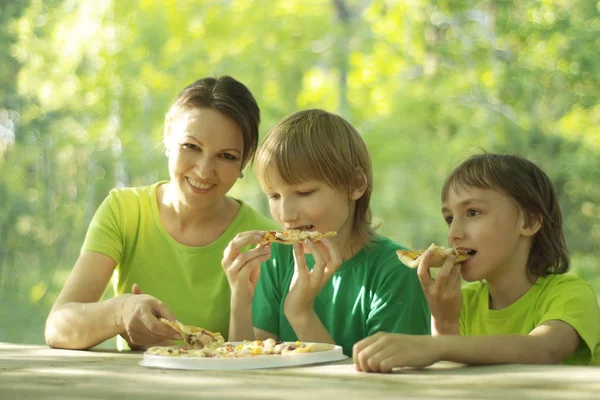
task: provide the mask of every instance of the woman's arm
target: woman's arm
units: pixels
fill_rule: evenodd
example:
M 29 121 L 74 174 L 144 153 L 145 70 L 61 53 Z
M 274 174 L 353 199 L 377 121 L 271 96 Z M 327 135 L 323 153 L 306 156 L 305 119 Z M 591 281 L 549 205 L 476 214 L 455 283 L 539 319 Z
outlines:
M 103 254 L 92 252 L 82 252 L 50 312 L 46 322 L 45 337 L 48 345 L 55 348 L 86 349 L 91 347 L 118 334 L 122 331 L 119 312 L 125 297 L 121 296 L 102 302 L 98 302 L 106 289 L 116 264 L 111 258 Z
M 118 334 L 122 335 L 131 344 L 143 346 L 160 342 L 166 338 L 175 338 L 174 331 L 157 320 L 161 316 L 171 319 L 175 319 L 174 315 L 162 302 L 151 296 L 144 294 L 126 294 L 104 301 L 99 301 L 107 286 L 116 265 L 113 259 L 101 253 L 83 251 L 78 259 L 50 313 L 46 322 L 45 338 L 48 345 L 55 348 L 76 349 L 88 349 Z

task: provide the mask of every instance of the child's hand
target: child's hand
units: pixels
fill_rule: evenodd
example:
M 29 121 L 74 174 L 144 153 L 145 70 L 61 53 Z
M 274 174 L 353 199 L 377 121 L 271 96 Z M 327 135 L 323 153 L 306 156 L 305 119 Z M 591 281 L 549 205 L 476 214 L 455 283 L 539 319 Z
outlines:
M 295 271 L 290 285 L 290 289 L 285 301 L 284 308 L 284 312 L 289 321 L 307 319 L 310 314 L 314 311 L 314 301 L 317 295 L 329 280 L 341 264 L 341 256 L 336 246 L 326 238 L 316 243 L 309 240 L 305 240 L 305 245 L 309 247 L 315 260 L 315 264 L 311 272 L 306 265 L 305 254 L 301 244 L 294 244 L 293 248 L 295 263 Z
M 461 264 L 456 262 L 456 257 L 453 255 L 449 256 L 441 268 L 435 280 L 430 276 L 430 252 L 426 250 L 417 269 L 419 278 L 429 305 L 432 317 L 434 333 L 445 334 L 459 334 L 459 320 L 462 303 L 460 276 Z
M 240 249 L 246 246 L 259 243 L 262 239 L 262 232 L 257 231 L 241 232 L 230 242 L 224 252 L 224 256 L 222 260 L 222 266 L 225 272 L 231 288 L 232 296 L 232 301 L 237 301 L 245 305 L 251 303 L 259 276 L 261 263 L 266 261 L 270 258 L 271 250 L 269 243 L 262 245 L 258 245 L 253 249 L 243 252 Z
M 441 352 L 434 337 L 428 336 L 420 336 L 396 334 L 392 333 L 379 332 L 358 342 L 353 347 L 353 359 L 357 370 L 367 372 L 390 372 L 392 368 L 407 367 L 422 368 L 441 360 Z

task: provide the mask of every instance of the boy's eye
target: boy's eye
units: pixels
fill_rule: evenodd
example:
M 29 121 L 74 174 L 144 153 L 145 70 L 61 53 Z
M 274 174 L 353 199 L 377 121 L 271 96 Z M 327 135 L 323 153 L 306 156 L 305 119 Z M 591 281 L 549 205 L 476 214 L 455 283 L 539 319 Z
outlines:
M 467 211 L 467 215 L 471 217 L 479 215 L 481 213 L 478 210 L 470 209 Z
M 275 200 L 279 199 L 280 195 L 275 193 L 271 194 L 269 194 L 268 197 L 269 200 Z
M 451 216 L 445 216 L 444 219 L 447 224 L 450 225 L 453 219 L 453 217 Z
M 237 157 L 229 153 L 224 153 L 222 154 L 222 158 L 223 158 L 230 161 L 236 161 L 237 159 Z
M 308 196 L 315 192 L 317 190 L 312 190 L 310 191 L 299 191 L 297 194 L 300 196 Z

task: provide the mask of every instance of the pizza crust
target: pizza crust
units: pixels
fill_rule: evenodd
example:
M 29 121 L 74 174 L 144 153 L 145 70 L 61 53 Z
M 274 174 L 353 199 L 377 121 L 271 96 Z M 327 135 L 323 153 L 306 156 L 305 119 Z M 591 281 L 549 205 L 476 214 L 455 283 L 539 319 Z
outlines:
M 282 231 L 264 231 L 263 238 L 260 244 L 264 244 L 272 242 L 276 242 L 286 244 L 290 244 L 303 242 L 308 239 L 314 242 L 327 238 L 333 237 L 337 235 L 337 232 L 332 231 L 324 233 L 316 231 L 305 231 L 294 229 Z
M 438 268 L 442 266 L 448 257 L 453 253 L 456 257 L 456 263 L 464 261 L 470 257 L 467 250 L 461 249 L 447 248 L 433 244 L 427 249 L 432 253 L 430 258 L 431 262 L 429 268 Z M 406 250 L 397 250 L 397 255 L 400 261 L 405 265 L 411 268 L 417 268 L 420 262 L 421 258 L 425 251 L 425 250 L 414 251 Z

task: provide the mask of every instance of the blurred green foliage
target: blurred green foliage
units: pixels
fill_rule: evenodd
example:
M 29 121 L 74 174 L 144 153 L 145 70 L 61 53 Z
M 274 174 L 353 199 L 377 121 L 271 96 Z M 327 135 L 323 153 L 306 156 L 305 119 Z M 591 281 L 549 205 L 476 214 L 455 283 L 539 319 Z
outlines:
M 362 132 L 370 148 L 375 169 L 374 213 L 383 224 L 380 230 L 407 246 L 423 247 L 432 242 L 445 243 L 445 225 L 440 213 L 440 187 L 445 176 L 458 161 L 476 151 L 519 152 L 541 165 L 557 185 L 574 272 L 589 281 L 600 295 L 600 2 L 586 0 L 486 1 L 284 0 L 270 1 L 248 0 L 208 1 L 174 0 L 89 1 L 79 0 L 13 0 L 0 2 L 0 341 L 42 343 L 44 320 L 78 254 L 91 216 L 111 187 L 141 185 L 167 178 L 166 161 L 160 146 L 164 113 L 181 88 L 201 76 L 230 74 L 248 85 L 257 97 L 263 113 L 262 135 L 278 120 L 297 109 L 318 107 L 343 114 Z M 266 202 L 252 177 L 238 182 L 232 193 L 268 213 Z

